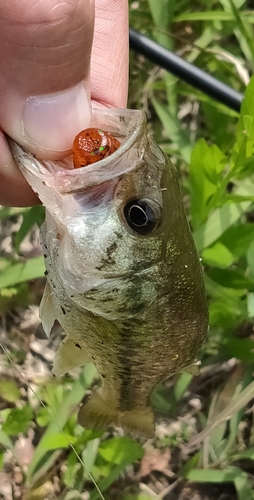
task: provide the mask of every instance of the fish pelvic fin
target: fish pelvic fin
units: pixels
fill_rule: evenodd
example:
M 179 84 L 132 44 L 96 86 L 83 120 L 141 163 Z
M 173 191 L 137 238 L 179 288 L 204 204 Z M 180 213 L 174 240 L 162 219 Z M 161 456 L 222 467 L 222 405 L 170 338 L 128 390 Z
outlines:
M 155 432 L 154 417 L 151 407 L 145 407 L 147 408 L 128 411 L 119 411 L 110 400 L 106 401 L 101 397 L 99 393 L 96 393 L 92 395 L 88 401 L 84 403 L 79 412 L 78 417 L 78 421 L 84 428 L 96 430 L 105 429 L 110 425 L 115 425 L 121 427 L 126 431 L 139 436 L 147 437 L 153 437 Z

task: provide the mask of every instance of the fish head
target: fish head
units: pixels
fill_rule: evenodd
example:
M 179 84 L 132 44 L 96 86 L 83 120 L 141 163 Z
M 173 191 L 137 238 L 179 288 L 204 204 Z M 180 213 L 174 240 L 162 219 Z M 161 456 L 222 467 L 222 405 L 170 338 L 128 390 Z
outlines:
M 57 161 L 42 161 L 25 152 L 16 143 L 11 142 L 13 153 L 23 173 L 46 207 L 46 219 L 42 232 L 42 240 L 45 245 L 46 263 L 47 270 L 55 287 L 63 289 L 69 300 L 79 307 L 111 320 L 133 317 L 150 305 L 166 286 L 164 276 L 168 274 L 179 249 L 179 232 L 186 230 L 186 221 L 182 206 L 182 202 L 174 167 L 168 161 L 160 149 L 148 135 L 145 116 L 143 112 L 131 110 L 94 111 L 92 126 L 103 128 L 119 139 L 121 144 L 118 150 L 109 157 L 89 166 L 73 169 L 72 157 Z

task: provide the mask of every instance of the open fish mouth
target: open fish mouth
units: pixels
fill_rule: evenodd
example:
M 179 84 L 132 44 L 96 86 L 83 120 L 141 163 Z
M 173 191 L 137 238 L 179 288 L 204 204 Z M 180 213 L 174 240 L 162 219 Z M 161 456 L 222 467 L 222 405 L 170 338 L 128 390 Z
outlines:
M 8 140 L 15 159 L 24 175 L 33 187 L 37 184 L 39 196 L 47 208 L 47 203 L 42 199 L 41 192 L 44 192 L 43 186 L 53 189 L 60 194 L 74 194 L 83 191 L 90 186 L 94 186 L 108 182 L 116 179 L 135 168 L 142 159 L 146 143 L 146 136 L 144 132 L 146 120 L 144 113 L 137 110 L 94 110 L 91 123 L 92 127 L 103 128 L 119 140 L 121 144 L 119 148 L 111 155 L 106 158 L 87 166 L 76 169 L 74 169 L 72 155 L 60 160 L 55 161 L 37 159 L 34 155 L 25 151 L 11 139 Z M 37 179 L 36 184 L 34 180 L 35 175 Z

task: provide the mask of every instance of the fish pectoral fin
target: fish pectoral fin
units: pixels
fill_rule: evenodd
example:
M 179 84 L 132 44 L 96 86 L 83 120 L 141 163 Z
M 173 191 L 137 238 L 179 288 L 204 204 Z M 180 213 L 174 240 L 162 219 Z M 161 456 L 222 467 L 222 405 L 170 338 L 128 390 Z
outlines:
M 78 420 L 81 425 L 86 428 L 95 430 L 106 429 L 108 425 L 114 425 L 122 427 L 125 431 L 133 433 L 140 436 L 149 437 L 153 437 L 155 432 L 154 417 L 151 407 L 139 410 L 127 411 L 120 412 L 115 406 L 113 402 L 109 400 L 107 401 L 102 398 L 98 392 L 96 394 L 92 395 L 88 401 L 84 403 L 79 412 L 78 416 Z
M 187 366 L 183 369 L 180 371 L 185 372 L 194 376 L 198 376 L 199 374 L 200 369 L 201 361 L 196 360 L 193 364 Z
M 59 347 L 56 354 L 53 365 L 52 373 L 56 376 L 60 376 L 69 371 L 75 368 L 82 366 L 91 361 L 89 356 L 85 347 L 67 337 L 62 341 Z
M 41 301 L 39 309 L 39 315 L 42 322 L 42 325 L 45 332 L 48 337 L 54 324 L 54 323 L 57 318 L 53 302 L 52 293 L 52 292 L 51 288 L 47 280 Z

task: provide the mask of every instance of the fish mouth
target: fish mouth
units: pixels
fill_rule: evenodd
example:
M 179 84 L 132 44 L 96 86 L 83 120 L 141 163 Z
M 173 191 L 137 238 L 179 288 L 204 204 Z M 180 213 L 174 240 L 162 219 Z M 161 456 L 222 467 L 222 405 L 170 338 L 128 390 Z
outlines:
M 94 127 L 104 129 L 118 139 L 121 144 L 119 148 L 111 155 L 106 158 L 87 166 L 74 169 L 72 155 L 60 160 L 42 160 L 35 158 L 32 154 L 25 151 L 11 139 L 8 140 L 14 157 L 24 175 L 33 188 L 33 179 L 36 178 L 37 189 L 39 196 L 44 204 L 43 195 L 41 196 L 46 187 L 54 190 L 60 194 L 75 194 L 87 188 L 113 180 L 134 169 L 142 160 L 147 142 L 147 137 L 145 133 L 146 127 L 146 119 L 145 115 L 142 111 L 134 110 L 93 110 L 91 126 Z

